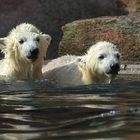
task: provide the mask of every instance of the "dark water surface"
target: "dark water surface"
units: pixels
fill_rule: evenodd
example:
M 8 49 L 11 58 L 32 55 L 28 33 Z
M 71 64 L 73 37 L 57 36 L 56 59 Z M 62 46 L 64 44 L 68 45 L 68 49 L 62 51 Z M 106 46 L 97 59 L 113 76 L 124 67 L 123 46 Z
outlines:
M 50 85 L 46 82 L 38 82 L 34 83 L 18 82 L 9 83 L 3 82 L 0 83 L 0 140 L 67 140 L 140 140 L 140 79 L 138 75 L 132 77 L 124 75 L 126 76 L 120 76 L 116 81 L 116 82 L 110 85 L 94 85 L 84 86 L 72 88 L 57 88 Z

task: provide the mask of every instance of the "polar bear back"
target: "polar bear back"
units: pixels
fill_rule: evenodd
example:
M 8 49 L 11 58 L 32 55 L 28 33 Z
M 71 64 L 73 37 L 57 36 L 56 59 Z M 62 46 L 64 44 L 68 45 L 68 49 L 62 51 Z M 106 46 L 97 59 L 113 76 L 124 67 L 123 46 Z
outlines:
M 61 85 L 65 86 L 65 85 L 67 86 L 80 85 L 82 84 L 80 78 L 81 80 L 81 76 L 82 76 L 80 72 L 79 73 L 78 65 L 74 62 L 76 62 L 77 56 L 69 55 L 65 55 L 67 56 L 63 56 L 59 58 L 53 60 L 43 67 L 42 71 L 45 78 L 46 78 L 51 81 L 55 82 L 57 84 L 63 86 Z
M 75 61 L 77 57 L 78 56 L 70 55 L 66 55 L 61 57 L 48 61 L 47 65 L 44 65 L 42 69 L 42 71 L 43 73 L 47 71 L 49 71 L 56 68 L 61 67 L 62 67 L 71 63 L 75 62 Z

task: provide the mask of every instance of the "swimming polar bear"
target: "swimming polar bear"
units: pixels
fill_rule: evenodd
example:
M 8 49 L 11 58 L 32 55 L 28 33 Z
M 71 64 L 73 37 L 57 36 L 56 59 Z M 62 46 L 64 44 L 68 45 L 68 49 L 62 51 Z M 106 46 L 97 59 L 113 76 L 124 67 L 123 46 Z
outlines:
M 17 28 L 12 29 L 8 36 L 4 38 L 0 38 L 0 47 L 5 56 L 3 60 L 0 60 L 0 76 L 3 77 L 10 79 L 23 80 L 32 80 L 41 79 L 42 77 L 42 71 L 41 71 L 43 63 L 44 57 L 45 57 L 47 48 L 50 43 L 51 39 L 51 37 L 50 35 L 41 33 L 34 25 L 27 23 L 23 23 L 19 25 L 15 27 Z
M 109 42 L 103 41 L 101 41 L 90 47 L 85 55 L 81 56 L 68 55 L 60 57 L 51 61 L 46 65 L 44 65 L 42 71 L 44 76 L 50 80 L 61 86 L 71 86 L 86 85 L 96 83 L 110 83 L 112 79 L 114 79 L 118 73 L 120 69 L 120 54 L 115 45 Z

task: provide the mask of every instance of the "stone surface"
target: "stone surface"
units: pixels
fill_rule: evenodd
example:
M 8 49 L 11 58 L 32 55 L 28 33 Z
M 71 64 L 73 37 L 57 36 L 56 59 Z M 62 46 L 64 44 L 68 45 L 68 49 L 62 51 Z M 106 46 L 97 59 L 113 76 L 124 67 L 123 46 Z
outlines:
M 124 12 L 124 10 L 130 12 L 136 12 L 140 11 L 140 0 L 116 0 L 117 7 L 121 10 L 121 8 Z
M 22 22 L 29 22 L 35 24 L 41 31 L 49 33 L 53 38 L 51 45 L 48 50 L 48 56 L 49 58 L 53 58 L 57 56 L 58 50 L 58 46 L 59 42 L 61 39 L 62 35 L 61 26 L 67 23 L 74 21 L 74 20 L 92 18 L 102 16 L 115 16 L 127 14 L 134 11 L 139 11 L 140 7 L 140 0 L 0 0 L 0 37 L 6 36 L 9 31 L 18 24 Z
M 119 0 L 0 0 L 0 37 L 6 36 L 9 31 L 18 24 L 22 22 L 28 22 L 32 23 L 38 27 L 41 31 L 45 32 L 50 33 L 53 38 L 52 43 L 48 51 L 48 56 L 49 58 L 53 58 L 57 56 L 58 44 L 61 39 L 62 34 L 61 30 L 61 26 L 69 22 L 80 19 L 84 19 L 102 16 L 110 16 L 126 14 L 128 13 L 127 9 L 122 8 L 124 4 L 119 2 L 118 4 L 117 1 Z
M 84 53 L 88 47 L 98 41 L 104 40 L 112 42 L 118 45 L 123 57 L 123 60 L 127 61 L 136 61 L 140 62 L 140 13 L 134 13 L 136 14 L 131 14 L 127 16 L 111 17 L 104 17 L 92 19 L 85 20 L 81 20 L 70 23 L 63 26 L 63 36 L 59 49 L 60 49 L 59 54 L 61 55 L 65 55 L 66 53 L 80 55 Z

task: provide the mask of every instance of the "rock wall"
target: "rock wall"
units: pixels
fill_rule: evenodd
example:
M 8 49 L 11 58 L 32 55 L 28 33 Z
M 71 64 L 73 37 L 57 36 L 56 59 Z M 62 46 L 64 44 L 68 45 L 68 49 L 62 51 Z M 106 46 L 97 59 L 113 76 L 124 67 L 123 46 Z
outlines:
M 61 43 L 60 42 L 59 53 L 60 55 L 71 54 L 81 55 L 85 52 L 87 48 L 93 44 L 98 41 L 104 40 L 112 42 L 118 45 L 123 57 L 123 60 L 136 61 L 140 62 L 140 13 L 135 13 L 127 16 L 111 17 L 103 17 L 91 19 L 75 21 L 64 26 L 63 27 L 63 37 Z
M 140 11 L 140 0 L 116 0 L 117 7 L 120 9 L 130 12 L 136 12 Z
M 51 45 L 48 51 L 48 56 L 49 58 L 53 58 L 57 56 L 59 40 L 60 42 L 62 35 L 61 29 L 61 26 L 69 22 L 80 19 L 84 19 L 96 17 L 101 16 L 107 16 L 107 15 L 111 16 L 118 15 L 127 14 L 128 12 L 126 8 L 122 8 L 123 3 L 117 2 L 119 0 L 0 0 L 0 37 L 6 36 L 9 31 L 18 24 L 24 22 L 29 22 L 35 24 L 41 31 L 50 33 L 53 38 L 52 44 Z

